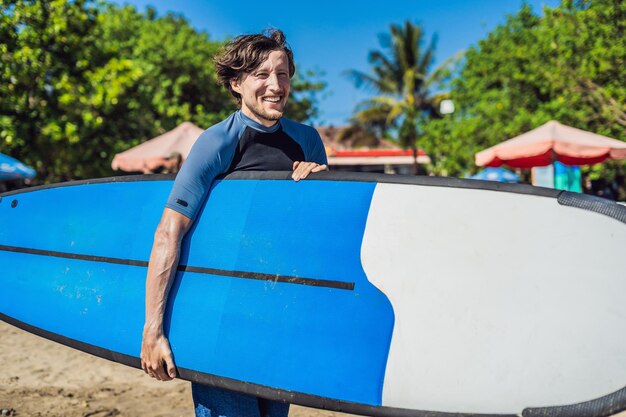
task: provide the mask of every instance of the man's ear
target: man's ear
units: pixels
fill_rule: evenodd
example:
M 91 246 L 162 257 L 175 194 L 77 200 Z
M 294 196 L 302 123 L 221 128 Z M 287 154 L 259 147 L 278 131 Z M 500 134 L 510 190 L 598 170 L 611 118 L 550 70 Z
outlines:
M 240 83 L 239 79 L 232 79 L 234 80 L 230 80 L 230 85 L 233 91 L 234 91 L 240 94 L 241 96 L 241 92 Z

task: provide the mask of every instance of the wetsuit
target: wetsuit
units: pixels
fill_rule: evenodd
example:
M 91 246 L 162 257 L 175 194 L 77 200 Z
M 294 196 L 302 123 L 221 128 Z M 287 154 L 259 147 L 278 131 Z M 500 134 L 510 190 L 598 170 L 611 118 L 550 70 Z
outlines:
M 225 120 L 209 128 L 199 137 L 177 176 L 166 206 L 194 220 L 213 182 L 218 175 L 238 171 L 292 171 L 294 161 L 303 161 L 327 164 L 325 149 L 318 132 L 313 128 L 282 117 L 277 124 L 269 128 L 262 125 L 249 118 L 239 110 Z M 192 383 L 192 392 L 196 417 L 288 417 L 289 404 L 263 399 L 248 395 L 199 384 Z

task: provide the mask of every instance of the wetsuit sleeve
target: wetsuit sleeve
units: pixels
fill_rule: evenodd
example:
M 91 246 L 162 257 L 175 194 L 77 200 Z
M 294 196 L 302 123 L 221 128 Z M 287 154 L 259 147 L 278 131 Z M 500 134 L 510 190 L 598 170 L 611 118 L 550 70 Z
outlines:
M 314 162 L 318 164 L 328 164 L 326 152 L 321 138 L 317 130 L 310 128 L 310 156 L 305 151 L 305 155 L 308 162 Z
M 236 142 L 229 141 L 220 135 L 209 129 L 200 136 L 193 146 L 181 169 L 177 175 L 171 192 L 165 207 L 176 211 L 194 220 L 208 194 L 215 177 L 226 171 L 230 164 L 234 154 Z
M 317 130 L 310 126 L 295 122 L 289 119 L 283 118 L 281 121 L 285 133 L 297 142 L 303 150 L 306 162 L 314 162 L 318 164 L 328 164 L 326 152 L 321 138 Z

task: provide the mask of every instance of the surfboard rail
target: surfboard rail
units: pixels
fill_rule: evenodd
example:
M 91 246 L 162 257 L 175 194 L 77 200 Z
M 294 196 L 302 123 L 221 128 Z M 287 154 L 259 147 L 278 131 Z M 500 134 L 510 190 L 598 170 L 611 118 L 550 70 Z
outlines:
M 620 412 L 626 410 L 626 387 L 620 390 L 597 399 L 573 404 L 535 408 L 526 408 L 519 414 L 495 414 L 453 413 L 434 411 L 404 409 L 381 406 L 373 406 L 336 400 L 297 392 L 286 391 L 218 376 L 203 373 L 183 368 L 177 368 L 178 378 L 193 382 L 210 385 L 272 400 L 286 402 L 307 407 L 374 417 L 539 417 L 608 417 Z M 28 332 L 61 344 L 104 359 L 136 368 L 141 369 L 140 359 L 132 356 L 119 353 L 88 344 L 39 328 L 27 324 L 0 313 L 0 320 Z
M 445 187 L 465 189 L 477 189 L 556 198 L 560 204 L 579 208 L 604 214 L 626 223 L 626 206 L 618 204 L 608 199 L 590 195 L 523 184 L 510 183 L 449 177 L 399 175 L 353 172 L 338 172 L 329 171 L 325 172 L 312 173 L 307 179 L 311 181 L 348 181 L 415 185 Z M 24 193 L 60 187 L 116 182 L 155 181 L 173 180 L 177 174 L 144 174 L 142 175 L 127 175 L 81 180 L 75 180 L 31 187 L 0 193 L 0 199 Z M 242 171 L 219 177 L 217 179 L 242 180 L 291 180 L 291 172 L 271 171 Z

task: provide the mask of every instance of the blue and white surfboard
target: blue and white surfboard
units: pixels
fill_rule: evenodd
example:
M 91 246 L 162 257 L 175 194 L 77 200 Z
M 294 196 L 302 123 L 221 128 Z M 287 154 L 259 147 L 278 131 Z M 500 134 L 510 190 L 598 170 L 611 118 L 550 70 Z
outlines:
M 520 415 L 529 416 L 607 416 L 626 408 L 626 207 L 599 198 L 526 186 L 453 179 L 322 172 L 296 184 L 287 173 L 237 173 L 215 183 L 205 207 L 186 239 L 168 308 L 166 327 L 181 378 L 303 405 L 374 416 Z M 3 194 L 0 198 L 0 318 L 18 327 L 105 358 L 138 367 L 144 316 L 145 279 L 152 240 L 173 180 L 169 176 L 134 176 L 68 183 Z

